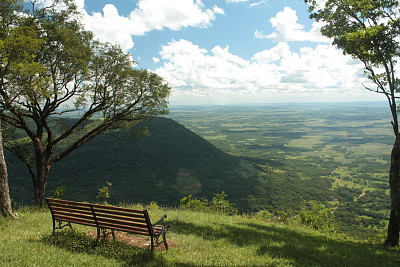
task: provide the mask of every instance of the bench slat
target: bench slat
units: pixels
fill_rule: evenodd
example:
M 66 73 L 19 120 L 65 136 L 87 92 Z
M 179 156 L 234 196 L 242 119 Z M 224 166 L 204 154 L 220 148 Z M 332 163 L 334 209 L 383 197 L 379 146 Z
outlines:
M 66 222 L 75 223 L 85 225 L 92 226 L 96 227 L 97 226 L 96 222 L 92 219 L 89 220 L 81 218 L 76 217 L 64 216 L 55 216 L 54 219 Z
M 119 220 L 129 222 L 145 224 L 147 223 L 144 217 L 143 216 L 140 218 L 135 217 L 117 216 L 112 214 L 108 214 L 103 212 L 100 213 L 95 210 L 95 215 L 96 217 L 100 217 L 112 219 L 117 221 Z
M 61 207 L 55 206 L 57 207 L 52 207 L 53 212 L 63 212 L 68 213 L 66 212 L 73 213 L 80 213 L 85 214 L 92 215 L 92 213 L 91 209 L 83 209 L 85 210 L 74 208 L 69 208 Z
M 79 213 L 75 213 L 60 211 L 53 211 L 53 215 L 56 217 L 73 218 L 80 218 L 90 220 L 94 222 L 96 221 L 92 215 L 92 214 Z
M 119 231 L 122 231 L 131 233 L 135 233 L 143 235 L 151 236 L 151 235 L 148 230 L 148 229 L 132 227 L 121 225 L 109 223 L 103 222 L 105 223 L 99 223 L 98 226 L 102 228 L 111 229 Z
M 122 226 L 139 228 L 148 231 L 149 228 L 147 224 L 143 224 L 128 221 L 124 221 L 120 220 L 110 219 L 106 217 L 98 217 L 96 214 L 96 219 L 99 225 L 106 224 L 110 224 L 118 226 L 118 225 Z
M 143 219 L 145 218 L 143 211 L 140 213 L 132 213 L 124 211 L 120 211 L 111 209 L 103 208 L 93 207 L 96 213 L 103 213 L 110 214 L 123 217 L 130 217 L 134 218 Z

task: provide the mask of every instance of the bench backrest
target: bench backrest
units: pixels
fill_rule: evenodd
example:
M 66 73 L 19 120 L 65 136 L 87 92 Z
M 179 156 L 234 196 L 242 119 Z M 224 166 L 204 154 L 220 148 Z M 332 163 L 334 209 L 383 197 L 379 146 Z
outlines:
M 97 223 L 98 227 L 122 231 L 132 233 L 143 235 L 152 236 L 153 234 L 153 229 L 149 217 L 147 210 L 138 210 L 126 208 L 117 207 L 113 206 L 99 205 L 93 204 L 92 207 L 94 216 Z
M 49 208 L 53 217 L 53 220 L 57 220 L 74 223 L 97 227 L 96 222 L 92 211 L 91 204 L 87 203 L 80 202 L 68 201 L 56 199 L 52 199 L 46 198 Z
M 105 205 L 87 203 L 54 199 L 46 198 L 50 210 L 54 220 L 57 220 L 74 223 L 102 228 L 110 229 L 132 233 L 143 235 L 152 236 L 154 235 L 154 230 L 149 218 L 147 210 L 138 210 Z

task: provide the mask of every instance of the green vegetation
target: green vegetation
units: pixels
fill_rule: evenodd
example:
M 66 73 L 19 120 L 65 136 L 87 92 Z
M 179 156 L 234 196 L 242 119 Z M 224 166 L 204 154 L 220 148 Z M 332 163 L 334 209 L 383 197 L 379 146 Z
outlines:
M 229 216 L 218 213 L 197 212 L 188 210 L 163 209 L 154 205 L 149 211 L 150 216 L 156 218 L 164 214 L 168 215 L 167 224 L 172 226 L 166 237 L 170 245 L 170 250 L 156 250 L 153 258 L 149 260 L 149 250 L 142 247 L 147 241 L 135 236 L 120 236 L 116 242 L 108 241 L 101 242 L 98 246 L 94 246 L 94 228 L 75 226 L 76 231 L 65 229 L 52 236 L 51 216 L 49 210 L 18 210 L 19 220 L 15 221 L 7 220 L 0 220 L 0 266 L 28 266 L 168 266 L 361 266 L 398 266 L 400 262 L 399 249 L 388 249 L 374 243 L 357 240 L 332 232 L 322 232 L 299 225 L 276 223 L 260 217 L 236 216 Z M 128 241 L 136 241 L 136 245 L 128 244 Z M 136 209 L 144 206 L 135 205 Z
M 215 192 L 226 192 L 226 199 L 241 213 L 269 212 L 276 216 L 286 214 L 290 216 L 299 214 L 311 200 L 331 209 L 336 230 L 366 238 L 374 236 L 387 226 L 389 201 L 387 179 L 389 164 L 388 152 L 393 141 L 384 111 L 384 105 L 368 104 L 295 105 L 282 107 L 277 105 L 246 107 L 205 107 L 171 108 L 170 118 L 155 118 L 136 127 L 118 131 L 119 135 L 129 136 L 130 133 L 148 129 L 149 135 L 133 140 L 119 140 L 107 135 L 99 136 L 73 153 L 60 164 L 55 164 L 50 174 L 49 193 L 64 185 L 64 199 L 96 202 L 98 191 L 108 181 L 112 183 L 112 193 L 106 201 L 112 204 L 119 203 L 148 203 L 155 201 L 163 206 L 179 207 L 179 200 L 191 194 L 193 200 L 212 200 Z M 7 155 L 10 177 L 11 192 L 14 202 L 22 204 L 32 203 L 29 175 L 14 157 Z M 240 132 L 240 124 L 246 129 Z M 225 136 L 223 140 L 214 137 Z
M 98 195 L 95 197 L 103 204 L 108 204 L 106 200 L 110 198 L 110 193 L 112 185 L 112 183 L 107 181 L 106 181 L 105 185 L 98 190 Z
M 322 23 L 321 34 L 332 39 L 332 44 L 346 54 L 362 62 L 364 66 L 364 73 L 370 84 L 363 86 L 372 92 L 381 94 L 386 97 L 391 115 L 391 123 L 395 140 L 391 153 L 390 171 L 388 171 L 391 202 L 390 209 L 390 216 L 388 226 L 388 235 L 385 244 L 391 246 L 399 246 L 400 219 L 400 143 L 399 120 L 398 116 L 399 106 L 398 100 L 399 96 L 399 77 L 397 72 L 400 49 L 400 43 L 399 39 L 400 33 L 400 16 L 399 12 L 400 4 L 399 0 L 344 0 L 340 1 L 332 0 L 322 1 L 310 0 L 304 0 L 309 6 L 310 18 Z
M 73 0 L 48 1 L 42 8 L 33 1 L 29 4 L 19 0 L 1 1 L 0 22 L 0 117 L 9 133 L 4 140 L 5 146 L 21 160 L 30 174 L 29 180 L 32 182 L 35 205 L 42 206 L 47 188 L 49 173 L 54 163 L 61 161 L 79 147 L 108 130 L 134 125 L 153 116 L 167 113 L 170 88 L 163 78 L 152 72 L 143 69 L 133 68 L 134 62 L 131 55 L 122 50 L 119 46 L 108 43 L 102 43 L 95 39 L 92 33 L 85 30 L 79 19 L 80 14 Z M 75 120 L 64 120 L 59 117 L 75 116 Z M 0 205 L 5 206 L 2 200 Z
M 234 204 L 230 203 L 226 198 L 228 196 L 224 191 L 220 193 L 215 193 L 213 198 L 209 201 L 206 199 L 201 200 L 197 199 L 192 199 L 192 195 L 188 195 L 180 200 L 180 208 L 185 209 L 197 211 L 201 211 L 216 212 L 225 214 L 229 215 L 233 215 L 238 213 L 238 209 L 234 208 Z
M 252 196 L 248 199 L 252 209 L 267 210 L 276 214 L 280 212 L 299 212 L 307 201 L 314 200 L 334 208 L 334 221 L 339 229 L 363 237 L 386 227 L 390 203 L 389 198 L 388 175 L 390 150 L 394 141 L 388 121 L 390 114 L 384 103 L 328 103 L 326 104 L 303 104 L 256 106 L 192 107 L 171 107 L 170 117 L 181 123 L 225 152 L 237 157 L 256 163 L 263 172 Z

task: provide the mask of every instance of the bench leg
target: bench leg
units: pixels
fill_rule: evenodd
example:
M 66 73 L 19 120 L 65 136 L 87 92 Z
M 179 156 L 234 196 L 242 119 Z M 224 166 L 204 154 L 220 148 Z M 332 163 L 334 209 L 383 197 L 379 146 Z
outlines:
M 97 232 L 96 243 L 98 243 L 100 236 L 100 229 L 101 228 L 97 227 Z
M 168 242 L 167 244 L 165 233 L 163 235 L 163 242 L 166 249 L 167 251 L 168 249 Z
M 52 232 L 53 236 L 55 234 L 55 230 L 58 229 L 62 229 L 67 226 L 68 226 L 72 229 L 73 228 L 70 222 L 65 222 L 63 225 L 63 221 L 59 220 L 55 220 L 57 219 L 53 220 L 53 234 Z
M 151 254 L 153 254 L 154 248 L 154 238 L 155 237 L 151 236 Z

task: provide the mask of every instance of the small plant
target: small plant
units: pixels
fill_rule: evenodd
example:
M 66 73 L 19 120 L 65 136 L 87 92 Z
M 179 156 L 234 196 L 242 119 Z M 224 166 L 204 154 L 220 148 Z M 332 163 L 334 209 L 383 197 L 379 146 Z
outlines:
M 293 222 L 295 220 L 295 216 L 293 210 L 289 209 L 290 210 L 282 211 L 278 211 L 277 213 L 276 220 L 285 224 L 289 224 Z
M 334 218 L 333 211 L 325 206 L 325 205 L 316 201 L 306 201 L 306 207 L 302 209 L 299 213 L 300 222 L 303 224 L 319 230 L 334 230 L 333 222 Z
M 258 211 L 255 215 L 252 216 L 255 218 L 260 219 L 266 221 L 275 221 L 275 215 L 271 212 L 267 210 L 262 210 Z
M 210 203 L 210 208 L 215 211 L 230 215 L 233 215 L 238 213 L 238 210 L 232 206 L 235 204 L 229 202 L 227 199 L 225 199 L 228 195 L 223 191 L 220 193 L 214 193 L 215 196 L 212 199 Z
M 192 199 L 192 195 L 190 193 L 188 196 L 184 197 L 180 200 L 180 207 L 183 209 L 185 209 L 197 211 L 203 211 L 207 210 L 208 206 L 208 201 L 206 200 Z
M 239 213 L 237 209 L 233 207 L 234 204 L 225 199 L 228 195 L 224 192 L 219 193 L 215 193 L 211 201 L 209 201 L 206 199 L 201 200 L 197 199 L 193 199 L 191 194 L 185 197 L 180 200 L 180 208 L 187 209 L 197 211 L 214 211 L 220 213 L 231 215 Z
M 57 199 L 64 199 L 65 195 L 65 186 L 60 186 L 56 188 L 53 192 L 51 197 Z
M 156 210 L 160 209 L 160 207 L 156 201 L 151 201 L 145 208 L 147 209 Z
M 98 190 L 98 194 L 96 198 L 100 200 L 100 203 L 107 205 L 107 199 L 110 198 L 110 192 L 112 185 L 112 183 L 108 181 L 107 180 L 105 185 L 106 186 L 104 186 Z

